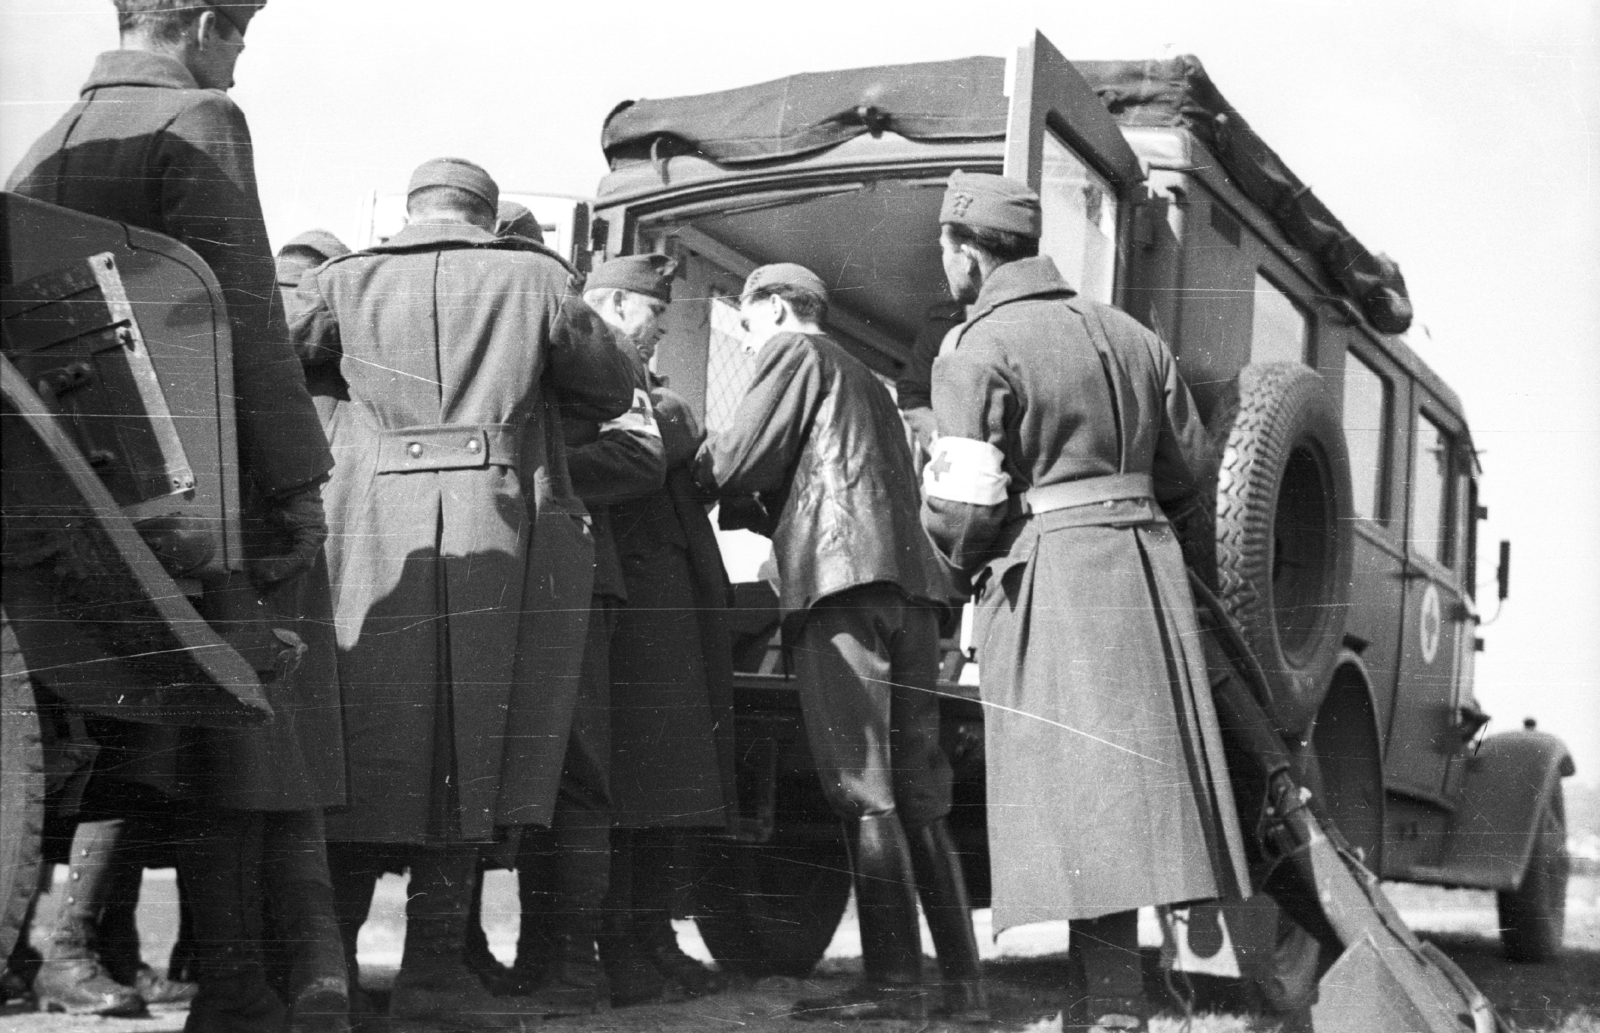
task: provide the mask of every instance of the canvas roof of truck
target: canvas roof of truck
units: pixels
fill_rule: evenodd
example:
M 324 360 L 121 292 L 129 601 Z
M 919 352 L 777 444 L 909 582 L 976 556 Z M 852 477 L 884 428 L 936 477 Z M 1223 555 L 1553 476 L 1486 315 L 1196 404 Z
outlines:
M 728 170 L 755 174 L 798 162 L 865 135 L 893 134 L 924 146 L 921 156 L 940 145 L 1004 139 L 1009 112 L 1003 58 L 971 57 L 963 59 L 802 74 L 711 94 L 624 102 L 608 116 L 602 132 L 602 148 L 615 172 L 642 163 L 659 164 L 681 155 L 693 155 Z M 1289 240 L 1317 257 L 1326 273 L 1383 333 L 1402 333 L 1410 323 L 1409 301 L 1397 264 L 1363 247 L 1260 138 L 1214 86 L 1197 58 L 1185 55 L 1171 60 L 1074 62 L 1122 126 L 1179 126 L 1195 134 L 1217 157 L 1239 188 L 1266 212 Z

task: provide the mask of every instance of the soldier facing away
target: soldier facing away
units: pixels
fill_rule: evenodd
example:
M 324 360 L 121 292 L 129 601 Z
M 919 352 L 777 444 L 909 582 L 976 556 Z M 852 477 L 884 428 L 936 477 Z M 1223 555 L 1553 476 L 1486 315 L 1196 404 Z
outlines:
M 996 928 L 1067 918 L 1087 984 L 1075 1021 L 1096 1029 L 1144 1030 L 1135 908 L 1236 894 L 1247 888 L 1244 858 L 1181 550 L 1162 508 L 1188 503 L 1203 481 L 1206 452 L 1202 428 L 1167 346 L 1129 316 L 1076 295 L 1048 257 L 1039 257 L 1040 211 L 1038 194 L 1009 178 L 956 172 L 945 194 L 940 241 L 951 294 L 971 306 L 969 320 L 948 335 L 933 368 L 932 403 L 940 434 L 925 472 L 923 522 L 942 553 L 974 582 L 977 611 L 974 634 L 986 711 L 987 785 Z
M 697 459 L 697 480 L 722 497 L 758 494 L 767 516 L 759 529 L 774 541 L 785 642 L 792 649 L 803 717 L 824 793 L 846 827 L 862 931 L 865 980 L 837 999 L 801 1000 L 793 1014 L 806 1019 L 920 1018 L 926 1011 L 916 904 L 920 891 L 945 983 L 940 1011 L 972 1019 L 986 1010 L 965 882 L 945 820 L 951 805 L 951 768 L 939 744 L 939 625 L 945 592 L 936 557 L 916 519 L 917 489 L 910 451 L 894 401 L 868 368 L 822 331 L 829 296 L 821 278 L 798 264 L 778 264 L 753 270 L 744 286 L 740 314 L 760 364 L 727 432 L 709 436 Z
M 250 21 L 263 2 L 206 3 L 195 0 L 116 0 L 121 48 L 100 55 L 76 105 L 29 150 L 7 187 L 23 195 L 171 235 L 197 252 L 213 271 L 228 305 L 249 572 L 275 622 L 291 628 L 306 613 L 285 606 L 304 586 L 326 532 L 320 491 L 333 461 L 287 339 L 255 182 L 251 138 L 242 113 L 227 95 Z M 275 851 L 278 875 L 296 887 L 281 918 L 314 942 L 310 927 L 332 919 L 318 810 L 345 802 L 336 685 L 328 675 L 333 657 L 312 652 L 289 690 L 266 686 L 278 720 L 260 729 L 220 732 L 90 721 L 98 751 L 84 799 L 74 875 L 76 909 L 51 942 L 52 956 L 92 962 L 82 911 L 103 896 L 113 866 L 93 863 L 115 853 L 117 819 L 133 810 L 159 814 L 168 826 L 193 927 L 199 988 L 186 1023 L 187 1030 L 281 1029 L 286 1005 L 267 983 L 261 950 L 263 859 Z M 344 970 L 336 951 L 305 960 L 284 988 L 294 1028 L 338 1028 L 344 1021 Z M 126 1011 L 127 994 L 86 977 L 73 985 L 48 986 L 40 999 L 74 1011 Z M 7 605 L 31 591 L 50 591 L 27 572 L 7 572 Z M 221 592 L 254 593 L 249 585 L 208 586 L 198 608 L 209 618 Z M 77 974 L 93 976 L 93 965 L 78 964 Z
M 626 412 L 633 401 L 633 375 L 605 327 L 575 294 L 569 271 L 554 257 L 493 235 L 498 187 L 484 169 L 460 159 L 436 159 L 417 168 L 407 193 L 408 225 L 383 245 L 335 259 L 304 276 L 293 331 L 310 367 L 336 362 L 350 393 L 329 425 L 341 459 L 328 488 L 329 513 L 341 532 L 329 540 L 350 778 L 350 806 L 329 816 L 330 841 L 398 847 L 411 870 L 404 954 L 389 1010 L 396 1028 L 451 1026 L 480 1029 L 516 1027 L 531 1011 L 510 1000 L 493 1000 L 464 962 L 465 932 L 480 845 L 495 841 L 498 830 L 549 815 L 555 791 L 554 779 L 507 779 L 516 751 L 507 738 L 512 720 L 543 687 L 528 680 L 517 658 L 530 535 L 531 476 L 558 429 L 547 418 L 547 391 L 569 412 L 606 420 Z M 342 845 L 333 854 L 348 957 L 379 873 Z

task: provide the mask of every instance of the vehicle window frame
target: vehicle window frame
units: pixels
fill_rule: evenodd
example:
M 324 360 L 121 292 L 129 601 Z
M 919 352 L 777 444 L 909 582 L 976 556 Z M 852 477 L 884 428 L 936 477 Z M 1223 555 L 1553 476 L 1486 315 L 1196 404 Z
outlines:
M 1375 355 L 1370 356 L 1353 341 L 1346 343 L 1343 366 L 1340 371 L 1340 420 L 1348 448 L 1349 429 L 1345 424 L 1345 416 L 1350 364 L 1353 360 L 1376 378 L 1384 390 L 1381 410 L 1378 466 L 1374 480 L 1375 498 L 1374 515 L 1361 517 L 1366 523 L 1393 531 L 1394 526 L 1396 490 L 1395 483 L 1397 445 L 1401 439 L 1397 426 L 1397 415 L 1401 411 L 1400 396 L 1403 374 Z M 1409 430 L 1404 437 L 1409 442 Z M 1404 499 L 1409 507 L 1409 496 Z M 1408 507 L 1404 515 L 1409 516 Z
M 1438 570 L 1456 573 L 1460 570 L 1462 528 L 1461 527 L 1460 470 L 1463 432 L 1459 422 L 1429 397 L 1419 398 L 1411 408 L 1407 495 L 1407 512 L 1405 542 L 1408 555 L 1424 562 Z M 1434 533 L 1443 532 L 1444 556 L 1440 556 L 1440 549 L 1427 546 L 1438 539 L 1418 539 L 1416 498 L 1418 450 L 1421 444 L 1422 420 L 1428 421 L 1437 431 L 1446 444 L 1447 461 L 1442 494 L 1434 518 L 1438 523 Z
M 1284 278 L 1264 264 L 1256 263 L 1251 288 L 1250 333 L 1250 362 L 1260 361 L 1255 357 L 1257 300 L 1260 291 L 1256 289 L 1257 281 L 1264 281 L 1277 292 L 1301 318 L 1303 323 L 1303 332 L 1298 362 L 1312 368 L 1316 367 L 1315 358 L 1317 354 L 1317 316 L 1315 307 L 1303 300 L 1284 284 Z

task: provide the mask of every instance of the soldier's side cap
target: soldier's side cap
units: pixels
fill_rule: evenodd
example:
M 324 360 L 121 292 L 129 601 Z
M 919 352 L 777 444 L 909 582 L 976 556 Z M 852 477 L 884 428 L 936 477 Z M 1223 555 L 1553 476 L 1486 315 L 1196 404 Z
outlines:
M 195 0 L 185 3 L 174 3 L 170 0 L 112 0 L 119 14 L 128 15 L 150 13 L 161 11 L 212 10 L 225 19 L 242 36 L 245 32 L 251 19 L 268 0 Z
M 1025 184 L 1003 176 L 957 170 L 952 173 L 944 195 L 939 218 L 940 224 L 949 223 L 1014 233 L 1031 238 L 1039 238 L 1041 234 L 1041 212 L 1039 195 Z
M 498 187 L 493 179 L 482 167 L 465 159 L 449 157 L 431 159 L 419 166 L 412 175 L 407 190 L 408 197 L 420 189 L 439 186 L 454 187 L 476 195 L 485 201 L 491 209 L 498 211 L 499 193 Z
M 279 254 L 292 249 L 302 249 L 314 252 L 325 260 L 350 253 L 351 249 L 332 233 L 323 229 L 314 229 L 302 233 L 287 242 L 280 250 Z
M 829 292 L 821 278 L 804 266 L 794 263 L 776 263 L 758 267 L 750 273 L 743 287 L 742 296 L 746 297 L 764 288 L 784 286 L 800 290 L 812 294 L 825 303 L 829 302 Z
M 205 4 L 230 22 L 241 36 L 244 35 L 251 19 L 264 6 L 267 0 L 258 0 L 254 3 L 247 0 L 224 0 L 224 2 L 209 2 Z
M 585 292 L 598 289 L 618 289 L 636 292 L 667 302 L 671 301 L 672 280 L 678 263 L 667 255 L 650 254 L 619 257 L 603 263 L 590 273 L 584 287 Z
M 514 201 L 500 201 L 498 208 L 495 234 L 500 237 L 515 236 L 531 240 L 537 243 L 544 244 L 543 230 L 537 218 L 526 206 Z

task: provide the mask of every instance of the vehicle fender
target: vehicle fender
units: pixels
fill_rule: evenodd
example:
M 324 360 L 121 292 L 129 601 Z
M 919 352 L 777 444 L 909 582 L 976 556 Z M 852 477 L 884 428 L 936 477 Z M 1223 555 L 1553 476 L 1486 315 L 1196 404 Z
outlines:
M 1362 657 L 1346 647 L 1339 654 L 1313 722 L 1303 741 L 1303 749 L 1316 760 L 1305 767 L 1312 789 L 1320 796 L 1324 815 L 1333 820 L 1348 842 L 1359 851 L 1364 862 L 1374 871 L 1382 871 L 1386 801 L 1383 764 L 1384 742 L 1377 718 L 1379 712 L 1372 679 Z
M 1573 774 L 1576 768 L 1562 739 L 1538 730 L 1515 730 L 1487 737 L 1474 755 L 1468 759 L 1441 869 L 1451 883 L 1500 891 L 1517 890 L 1524 876 L 1539 828 L 1540 806 L 1562 778 Z

